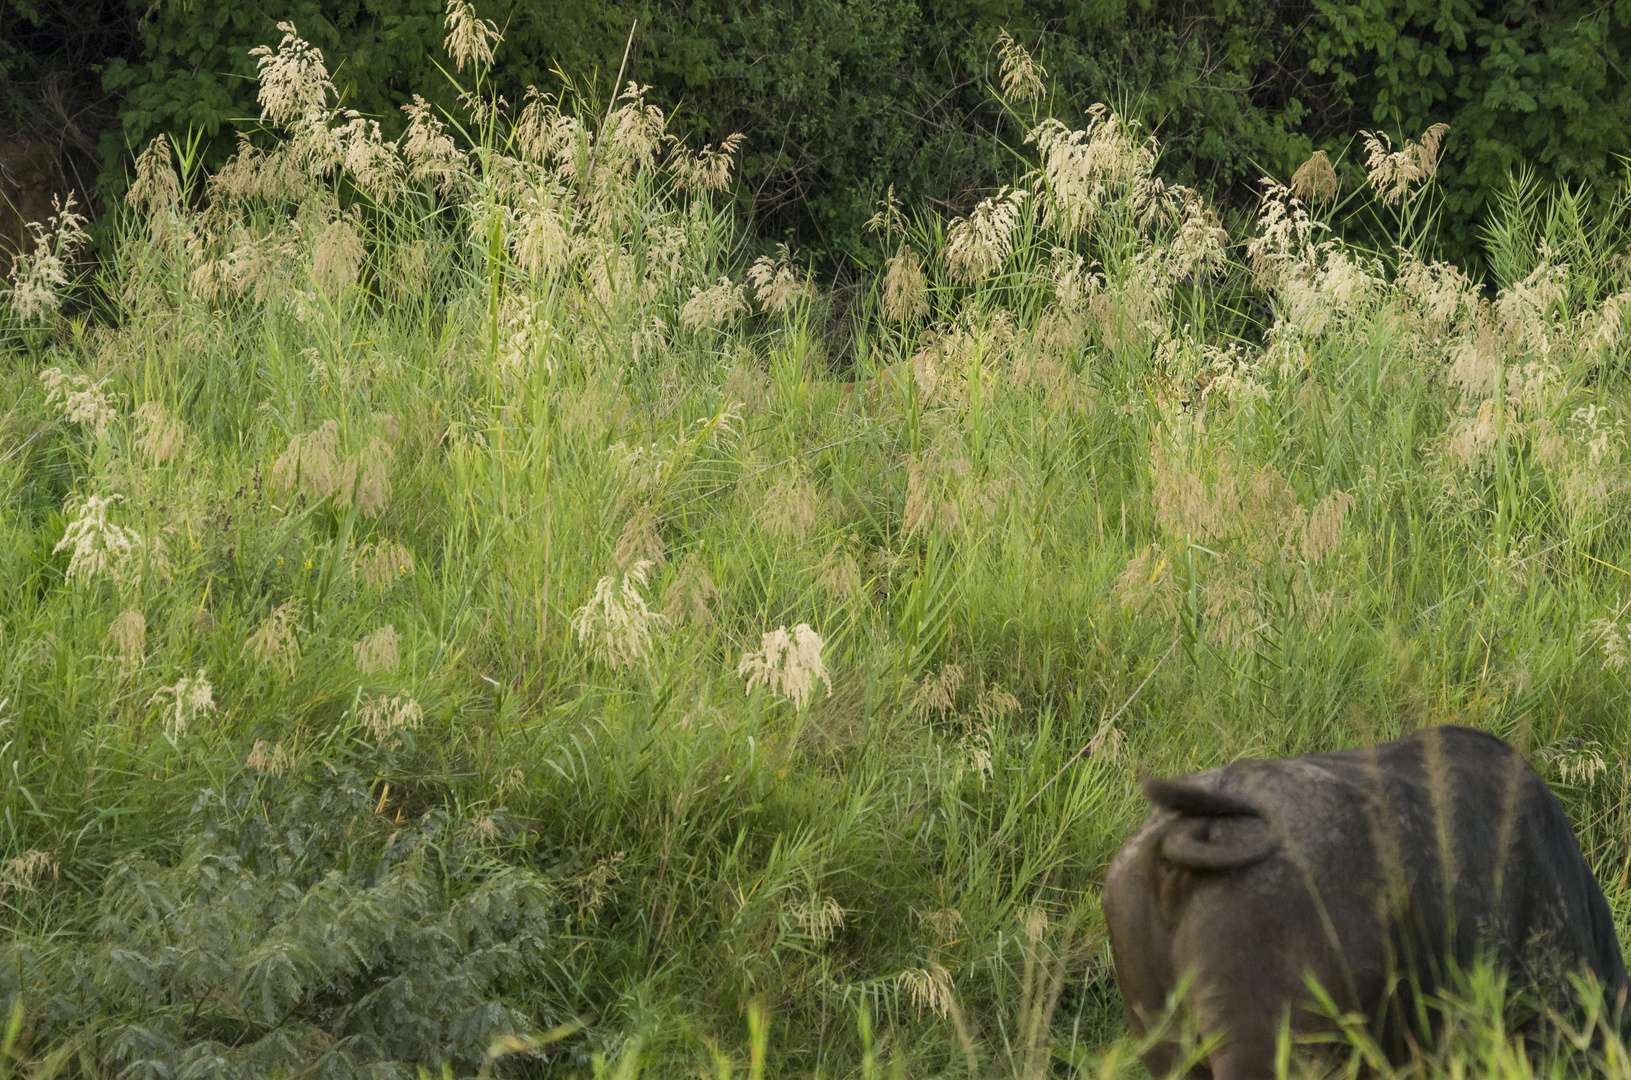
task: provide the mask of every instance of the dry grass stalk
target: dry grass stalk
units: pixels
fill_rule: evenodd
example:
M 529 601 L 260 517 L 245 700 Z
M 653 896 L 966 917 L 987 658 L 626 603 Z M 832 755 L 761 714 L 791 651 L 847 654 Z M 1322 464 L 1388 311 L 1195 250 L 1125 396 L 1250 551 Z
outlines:
M 773 693 L 788 699 L 798 709 L 804 708 L 813 694 L 817 682 L 825 682 L 829 697 L 832 692 L 832 681 L 821 656 L 823 641 L 809 625 L 801 623 L 789 631 L 785 626 L 763 634 L 760 651 L 744 654 L 737 668 L 738 674 L 747 676 L 747 686 L 749 693 L 761 682 Z

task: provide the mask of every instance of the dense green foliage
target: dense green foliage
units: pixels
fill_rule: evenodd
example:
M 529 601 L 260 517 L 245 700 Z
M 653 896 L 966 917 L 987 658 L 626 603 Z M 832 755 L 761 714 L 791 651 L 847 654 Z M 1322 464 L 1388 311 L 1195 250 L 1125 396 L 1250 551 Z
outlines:
M 1476 258 L 1475 231 L 1491 196 L 1521 164 L 1544 180 L 1602 186 L 1615 174 L 1631 128 L 1631 0 L 1532 3 L 1515 0 L 1275 0 L 1155 0 L 1067 3 L 1057 0 L 812 0 L 796 3 L 489 0 L 480 9 L 503 28 L 510 46 L 493 71 L 494 84 L 514 102 L 529 84 L 554 92 L 567 71 L 603 102 L 610 94 L 632 23 L 639 20 L 628 76 L 653 87 L 652 101 L 676 113 L 684 130 L 711 140 L 739 131 L 749 139 L 742 175 L 763 229 L 821 254 L 870 260 L 860 226 L 889 184 L 912 203 L 962 210 L 1005 177 L 1024 126 L 991 93 L 997 33 L 1005 28 L 1034 51 L 1055 77 L 1045 112 L 1068 119 L 1105 100 L 1161 136 L 1167 175 L 1249 206 L 1260 175 L 1286 175 L 1316 147 L 1348 161 L 1350 189 L 1362 178 L 1349 141 L 1357 129 L 1379 128 L 1400 141 L 1443 121 L 1451 126 L 1442 185 L 1446 251 L 1463 260 Z M 275 35 L 274 23 L 287 19 L 333 58 L 343 103 L 399 132 L 402 106 L 415 91 L 446 107 L 455 95 L 440 74 L 442 13 L 433 0 L 235 0 L 204 5 L 170 0 L 130 0 L 137 37 L 118 50 L 104 44 L 104 85 L 122 96 L 122 130 L 105 138 L 106 178 L 116 191 L 127 166 L 124 152 L 160 133 L 206 132 L 213 166 L 234 151 L 233 124 L 257 116 L 250 48 Z M 35 24 L 73 21 L 52 7 L 26 0 L 16 10 Z
M 586 1072 L 877 1076 L 882 1059 L 905 1075 L 1136 1076 L 1104 940 L 1099 890 L 1107 860 L 1144 813 L 1136 776 L 1377 741 L 1435 721 L 1471 723 L 1516 741 L 1563 798 L 1623 933 L 1631 923 L 1631 624 L 1623 596 L 1631 557 L 1629 204 L 1532 184 L 1504 189 L 1485 239 L 1499 293 L 1426 256 L 1437 197 L 1425 146 L 1379 163 L 1359 206 L 1397 241 L 1375 251 L 1329 237 L 1312 203 L 1278 186 L 1234 236 L 1196 192 L 1159 183 L 1155 148 L 1102 108 L 1079 131 L 1039 122 L 1011 190 L 949 223 L 923 207 L 882 207 L 867 240 L 886 269 L 846 308 L 812 282 L 795 252 L 745 256 L 721 163 L 676 144 L 638 95 L 580 123 L 570 101 L 459 112 L 470 142 L 422 111 L 400 149 L 335 106 L 336 87 L 292 34 L 267 56 L 259 91 L 279 140 L 206 173 L 161 140 L 146 151 L 99 277 L 70 286 L 74 222 L 56 221 L 4 292 L 0 489 L 0 972 L 3 1068 L 26 1074 L 174 1078 Z M 1525 1075 L 1525 1053 L 1501 1026 L 1501 986 L 1486 979 L 1452 1013 L 1451 1037 L 1414 1076 Z M 455 74 L 475 84 L 487 33 L 463 17 Z M 1619 1042 L 1586 1040 L 1548 1076 L 1620 1055 Z

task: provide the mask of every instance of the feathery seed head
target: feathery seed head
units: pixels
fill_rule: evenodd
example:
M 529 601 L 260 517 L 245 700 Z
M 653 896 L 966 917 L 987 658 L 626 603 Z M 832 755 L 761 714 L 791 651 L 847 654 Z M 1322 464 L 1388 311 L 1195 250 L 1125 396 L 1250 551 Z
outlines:
M 251 49 L 249 55 L 256 57 L 260 83 L 259 100 L 262 107 L 261 118 L 285 128 L 324 112 L 329 93 L 337 93 L 327 71 L 321 52 L 299 37 L 293 22 L 280 22 L 277 27 L 284 35 L 276 52 L 266 45 Z
M 1325 151 L 1316 151 L 1294 172 L 1290 186 L 1295 195 L 1306 204 L 1330 203 L 1340 190 L 1339 179 L 1331 162 Z
M 845 911 L 834 897 L 816 894 L 792 906 L 790 913 L 795 921 L 811 939 L 818 943 L 831 941 L 837 929 L 843 927 Z
M 1258 222 L 1259 235 L 1247 243 L 1247 256 L 1260 289 L 1271 290 L 1277 286 L 1284 271 L 1305 259 L 1306 252 L 1313 244 L 1313 234 L 1317 231 L 1328 231 L 1328 226 L 1311 218 L 1307 211 L 1305 202 L 1289 188 L 1264 177 L 1260 182 L 1264 188 Z
M 816 682 L 825 682 L 830 697 L 833 688 L 830 676 L 821 656 L 823 641 L 809 625 L 801 623 L 789 631 L 785 626 L 763 634 L 760 651 L 744 654 L 738 666 L 738 674 L 746 676 L 748 692 L 762 682 L 771 692 L 791 701 L 796 708 L 803 709 L 813 694 Z
M 26 895 L 35 892 L 41 883 L 48 879 L 55 881 L 59 874 L 59 860 L 57 855 L 36 849 L 30 849 L 22 855 L 7 861 L 0 871 L 0 896 L 11 894 Z
M 1047 118 L 1027 135 L 1026 141 L 1037 143 L 1042 161 L 1044 222 L 1070 236 L 1082 231 L 1110 202 L 1123 199 L 1142 220 L 1164 213 L 1164 188 L 1153 176 L 1157 149 L 1153 139 L 1139 139 L 1136 124 L 1126 123 L 1101 103 L 1087 109 L 1088 125 L 1084 130 L 1072 130 L 1055 118 Z
M 53 552 L 72 551 L 65 579 L 87 583 L 103 575 L 121 583 L 136 583 L 141 578 L 149 553 L 143 538 L 134 530 L 112 523 L 108 518 L 109 510 L 124 497 L 116 494 L 105 497 L 90 495 L 82 500 L 76 495 L 70 495 L 65 505 L 65 511 L 75 514 Z M 155 562 L 162 557 L 155 541 Z
M 366 545 L 359 551 L 353 566 L 353 573 L 360 575 L 365 583 L 371 588 L 382 589 L 412 572 L 414 567 L 413 556 L 406 547 L 388 539 Z
M 997 195 L 983 199 L 968 216 L 957 218 L 948 228 L 945 255 L 952 278 L 959 283 L 970 284 L 987 276 L 1003 264 L 1011 252 L 1012 233 L 1019 220 L 1023 201 L 1030 194 L 1022 189 L 1003 188 Z
M 583 127 L 576 117 L 562 113 L 554 96 L 542 93 L 533 86 L 527 86 L 525 104 L 512 132 L 524 156 L 533 163 L 543 165 L 559 158 L 569 178 L 571 170 L 571 157 L 584 135 Z
M 948 1016 L 954 1000 L 953 984 L 949 970 L 937 963 L 931 961 L 925 969 L 912 968 L 904 969 L 897 978 L 899 983 L 905 988 L 914 1007 L 920 1013 L 926 1008 L 942 1019 Z
M 707 145 L 694 155 L 676 144 L 669 157 L 668 164 L 681 188 L 693 192 L 712 190 L 724 191 L 729 188 L 732 162 L 745 141 L 745 136 L 735 132 L 717 146 Z
M 470 174 L 467 158 L 460 152 L 442 120 L 435 113 L 433 107 L 416 93 L 410 102 L 400 107 L 410 120 L 402 146 L 402 153 L 407 163 L 409 181 L 413 182 L 432 181 L 437 191 L 445 194 L 454 190 Z
M 699 553 L 692 552 L 680 564 L 678 575 L 664 593 L 663 617 L 672 625 L 687 623 L 694 625 L 706 624 L 714 619 L 711 605 L 718 601 L 719 593 L 705 562 Z
M 301 652 L 295 631 L 303 605 L 299 597 L 285 602 L 272 611 L 259 625 L 246 642 L 250 652 L 266 665 L 285 667 L 291 676 L 294 672 Z
M 1418 142 L 1407 141 L 1399 151 L 1393 151 L 1391 140 L 1384 132 L 1360 132 L 1366 144 L 1368 180 L 1387 206 L 1396 203 L 1414 186 L 1430 179 L 1436 174 L 1442 140 L 1449 129 L 1447 124 L 1440 123 L 1430 126 Z
M 938 674 L 925 678 L 915 690 L 910 706 L 911 712 L 921 720 L 929 720 L 932 713 L 943 721 L 954 707 L 957 693 L 964 680 L 964 671 L 959 665 L 948 663 L 943 665 Z
M 832 599 L 842 603 L 861 596 L 864 591 L 864 582 L 860 566 L 852 555 L 841 546 L 836 546 L 823 560 L 817 583 Z
M 1310 562 L 1319 562 L 1326 553 L 1335 548 L 1340 540 L 1342 526 L 1347 514 L 1355 504 L 1354 496 L 1334 489 L 1317 503 L 1308 518 L 1305 532 L 1300 544 L 1300 551 L 1304 559 Z
M 748 310 L 742 286 L 733 285 L 728 277 L 721 275 L 718 284 L 703 290 L 693 286 L 690 299 L 682 306 L 679 316 L 682 326 L 693 332 L 706 328 L 727 324 Z
M 1170 572 L 1168 560 L 1159 544 L 1150 544 L 1129 561 L 1122 573 L 1118 575 L 1112 588 L 1112 596 L 1124 610 L 1136 614 L 1147 614 L 1163 620 L 1175 618 L 1180 591 Z
M 273 488 L 283 490 L 299 490 L 314 502 L 333 494 L 339 479 L 339 463 L 338 454 L 339 424 L 331 418 L 309 433 L 292 437 L 286 451 L 275 460 L 271 474 Z
M 659 570 L 665 563 L 664 546 L 656 528 L 655 518 L 649 501 L 631 516 L 625 526 L 614 549 L 613 560 L 621 572 L 627 573 L 636 563 L 644 563 Z
M 895 255 L 887 260 L 882 304 L 885 317 L 897 323 L 904 324 L 918 320 L 928 314 L 929 308 L 928 288 L 919 258 L 910 246 L 903 243 Z
M 874 215 L 866 222 L 864 228 L 868 231 L 886 238 L 905 235 L 907 222 L 900 203 L 895 196 L 894 185 L 890 183 L 884 198 L 877 203 Z
M 389 443 L 377 436 L 371 436 L 361 452 L 347 461 L 346 468 L 355 479 L 353 487 L 347 485 L 343 492 L 337 492 L 337 505 L 348 505 L 338 497 L 344 494 L 352 495 L 360 513 L 368 517 L 378 517 L 388 504 L 392 488 L 390 474 L 394 459 L 394 452 Z
M 517 263 L 531 274 L 537 275 L 557 273 L 565 269 L 570 261 L 572 249 L 569 218 L 570 206 L 566 189 L 558 184 L 546 183 L 525 187 L 514 230 L 509 233 Z
M 186 426 L 180 419 L 171 417 L 159 401 L 148 401 L 138 408 L 134 415 L 137 424 L 136 445 L 138 452 L 152 461 L 155 465 L 165 463 L 178 457 L 186 439 Z
M 331 297 L 356 283 L 365 254 L 362 238 L 350 216 L 342 215 L 324 225 L 317 238 L 313 254 L 313 275 L 319 287 Z
M 783 313 L 797 300 L 809 298 L 812 291 L 808 280 L 794 269 L 788 247 L 785 243 L 778 243 L 776 257 L 763 256 L 750 267 L 746 281 L 755 289 L 755 297 L 762 309 Z
M 293 757 L 280 743 L 270 745 L 264 741 L 256 741 L 244 763 L 252 771 L 277 777 L 290 773 L 294 770 L 295 764 Z
M 133 608 L 122 612 L 113 619 L 103 641 L 117 650 L 123 670 L 130 671 L 139 666 L 145 654 L 146 621 L 142 612 Z
M 1032 57 L 1028 51 L 1011 37 L 1007 30 L 999 31 L 996 46 L 1001 58 L 1000 69 L 1003 96 L 1011 101 L 1025 103 L 1036 101 L 1046 94 L 1045 79 L 1048 73 Z
M 1195 277 L 1214 276 L 1223 270 L 1225 263 L 1225 253 L 1229 237 L 1216 215 L 1195 191 L 1183 189 L 1184 206 L 1183 217 L 1171 251 L 1173 277 L 1180 280 Z
M 368 675 L 377 672 L 395 672 L 399 666 L 398 636 L 392 624 L 388 624 L 353 644 L 354 661 L 361 674 Z
M 405 171 L 403 162 L 393 145 L 385 142 L 378 122 L 347 111 L 347 124 L 334 133 L 337 163 L 350 175 L 358 187 L 367 193 L 379 204 L 389 204 L 399 191 Z
M 167 733 L 173 738 L 180 738 L 188 729 L 189 725 L 216 708 L 212 687 L 207 678 L 204 669 L 200 668 L 194 677 L 181 677 L 173 686 L 161 688 L 148 702 L 149 706 L 170 700 L 164 714 Z
M 14 257 L 10 278 L 13 286 L 10 295 L 12 305 L 23 322 L 44 321 L 60 307 L 62 290 L 69 284 L 69 265 L 90 235 L 82 228 L 87 219 L 75 211 L 76 201 L 71 191 L 64 202 L 52 195 L 54 214 L 43 223 L 30 221 L 27 226 L 31 240 L 29 253 L 18 252 Z
M 364 698 L 359 706 L 358 719 L 376 743 L 383 744 L 398 732 L 404 730 L 418 730 L 423 720 L 423 711 L 419 703 L 404 693 L 390 698 L 383 695 Z
M 69 375 L 57 367 L 49 367 L 40 372 L 40 379 L 46 389 L 46 404 L 55 406 L 66 421 L 90 426 L 99 438 L 105 436 L 109 424 L 118 416 L 112 395 L 102 391 L 104 383 L 93 383 L 87 376 L 80 374 Z
M 651 611 L 639 590 L 646 586 L 651 563 L 642 561 L 632 565 L 617 583 L 611 575 L 600 579 L 587 602 L 574 613 L 572 624 L 580 642 L 589 648 L 592 653 L 613 669 L 631 667 L 648 659 L 652 644 L 652 631 L 666 618 L 663 614 Z
M 151 213 L 176 207 L 180 200 L 180 183 L 172 164 L 171 150 L 167 137 L 161 134 L 154 138 L 136 161 L 136 179 L 125 197 L 127 203 Z
M 815 523 L 818 500 L 817 494 L 804 476 L 801 468 L 796 464 L 780 476 L 765 497 L 756 514 L 759 524 L 772 536 L 801 540 Z
M 471 0 L 448 0 L 444 25 L 449 31 L 444 43 L 447 54 L 454 59 L 458 71 L 463 71 L 467 64 L 490 65 L 493 58 L 493 46 L 502 39 L 495 22 L 478 18 Z

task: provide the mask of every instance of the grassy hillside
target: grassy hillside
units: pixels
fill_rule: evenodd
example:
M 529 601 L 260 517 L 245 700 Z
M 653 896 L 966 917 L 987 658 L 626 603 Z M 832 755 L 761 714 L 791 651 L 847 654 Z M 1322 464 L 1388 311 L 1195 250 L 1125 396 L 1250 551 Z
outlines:
M 162 139 L 144 154 L 116 255 L 89 281 L 69 282 L 76 231 L 65 210 L 6 293 L 0 491 L 0 906 L 6 1068 L 25 1074 L 168 1078 L 495 1072 L 827 1075 L 1134 1075 L 1098 903 L 1106 863 L 1145 812 L 1135 775 L 1375 742 L 1436 721 L 1475 724 L 1516 742 L 1563 797 L 1624 932 L 1631 918 L 1625 663 L 1631 658 L 1626 246 L 1621 217 L 1584 219 L 1573 196 L 1516 186 L 1487 242 L 1497 295 L 1420 256 L 1433 233 L 1435 133 L 1372 153 L 1372 188 L 1342 194 L 1322 157 L 1265 191 L 1256 229 L 1231 237 L 1194 193 L 1160 183 L 1157 146 L 1104 110 L 1032 133 L 1036 168 L 957 222 L 886 203 L 873 224 L 889 273 L 863 293 L 829 294 L 788 250 L 753 261 L 720 202 L 733 147 L 678 147 L 635 87 L 608 108 L 536 98 L 495 109 L 480 79 L 494 32 L 455 2 L 450 19 L 467 114 L 419 113 L 401 146 L 335 109 L 323 62 L 293 31 L 262 59 L 261 101 L 279 138 L 208 177 Z M 1521 1071 L 1522 1059 L 1491 1025 L 1484 985 L 1448 1070 Z M 1328 240 L 1320 219 L 1337 197 L 1368 203 L 1398 244 L 1374 253 Z M 1003 89 L 1020 101 L 1031 73 L 1013 50 Z

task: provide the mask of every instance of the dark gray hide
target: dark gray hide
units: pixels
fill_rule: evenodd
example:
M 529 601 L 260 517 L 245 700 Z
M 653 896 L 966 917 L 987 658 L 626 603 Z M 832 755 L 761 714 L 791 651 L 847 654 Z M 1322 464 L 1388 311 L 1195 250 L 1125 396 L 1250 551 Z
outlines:
M 1467 728 L 1443 725 L 1377 747 L 1272 761 L 1246 760 L 1171 781 L 1145 781 L 1153 812 L 1112 861 L 1103 895 L 1117 975 L 1133 1032 L 1141 1035 L 1163 1014 L 1170 994 L 1187 971 L 1195 976 L 1187 1002 L 1196 1030 L 1228 1041 L 1192 1074 L 1229 1080 L 1270 1076 L 1283 1015 L 1298 1034 L 1328 1029 L 1310 1005 L 1304 974 L 1311 974 L 1343 1010 L 1371 1016 L 1380 1044 L 1395 1062 L 1408 1061 L 1416 999 L 1441 987 L 1448 972 L 1486 956 L 1550 996 L 1567 990 L 1560 973 L 1585 969 L 1605 987 L 1611 1002 L 1624 999 L 1628 979 L 1609 909 L 1557 799 L 1517 753 L 1493 736 Z M 1176 1065 L 1174 1044 L 1163 1044 L 1144 1057 L 1152 1074 L 1163 1077 Z

